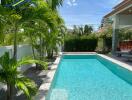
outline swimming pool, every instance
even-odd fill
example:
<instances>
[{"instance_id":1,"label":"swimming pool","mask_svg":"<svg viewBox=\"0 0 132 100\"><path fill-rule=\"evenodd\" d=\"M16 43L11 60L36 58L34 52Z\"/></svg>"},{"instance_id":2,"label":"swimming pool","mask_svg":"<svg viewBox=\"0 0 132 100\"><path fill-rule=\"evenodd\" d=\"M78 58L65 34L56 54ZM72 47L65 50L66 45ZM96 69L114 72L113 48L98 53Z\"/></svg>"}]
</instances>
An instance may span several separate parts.
<instances>
[{"instance_id":1,"label":"swimming pool","mask_svg":"<svg viewBox=\"0 0 132 100\"><path fill-rule=\"evenodd\" d=\"M49 100L132 100L132 72L108 60L97 55L64 55L62 57L56 72L53 80L48 94L46 99Z\"/></svg>"}]
</instances>

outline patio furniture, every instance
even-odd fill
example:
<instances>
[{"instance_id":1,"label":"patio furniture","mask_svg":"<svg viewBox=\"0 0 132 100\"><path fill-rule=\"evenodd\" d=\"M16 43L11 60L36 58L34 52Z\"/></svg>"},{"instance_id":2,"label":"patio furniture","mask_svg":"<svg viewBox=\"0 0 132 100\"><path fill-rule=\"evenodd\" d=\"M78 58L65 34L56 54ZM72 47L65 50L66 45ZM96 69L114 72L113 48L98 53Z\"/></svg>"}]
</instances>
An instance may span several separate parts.
<instances>
[{"instance_id":1,"label":"patio furniture","mask_svg":"<svg viewBox=\"0 0 132 100\"><path fill-rule=\"evenodd\" d=\"M130 51L116 51L117 56L120 57L123 55L130 55Z\"/></svg>"},{"instance_id":2,"label":"patio furniture","mask_svg":"<svg viewBox=\"0 0 132 100\"><path fill-rule=\"evenodd\" d=\"M118 51L116 52L118 57L122 57L121 56L129 60L132 60L132 50L128 51Z\"/></svg>"},{"instance_id":3,"label":"patio furniture","mask_svg":"<svg viewBox=\"0 0 132 100\"><path fill-rule=\"evenodd\" d=\"M128 61L132 61L132 54L130 55L124 55L122 56L128 60Z\"/></svg>"},{"instance_id":4,"label":"patio furniture","mask_svg":"<svg viewBox=\"0 0 132 100\"><path fill-rule=\"evenodd\" d=\"M123 54L123 56L126 55L124 56L132 54L132 40L126 40L119 42L119 45L118 45L116 53L118 57L121 57Z\"/></svg>"}]
</instances>

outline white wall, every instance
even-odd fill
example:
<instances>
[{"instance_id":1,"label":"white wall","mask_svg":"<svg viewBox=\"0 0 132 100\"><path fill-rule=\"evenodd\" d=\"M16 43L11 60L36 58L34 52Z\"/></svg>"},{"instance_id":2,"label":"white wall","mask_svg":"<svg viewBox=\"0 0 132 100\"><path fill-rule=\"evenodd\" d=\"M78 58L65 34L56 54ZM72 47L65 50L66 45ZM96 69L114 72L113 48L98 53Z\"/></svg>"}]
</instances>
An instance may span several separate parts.
<instances>
[{"instance_id":1,"label":"white wall","mask_svg":"<svg viewBox=\"0 0 132 100\"><path fill-rule=\"evenodd\" d=\"M17 54L17 58L18 60L24 57L28 56L32 56L32 47L29 45L19 45L18 48Z\"/></svg>"},{"instance_id":2,"label":"white wall","mask_svg":"<svg viewBox=\"0 0 132 100\"><path fill-rule=\"evenodd\" d=\"M9 52L10 54L10 58L12 55L12 46L3 46L5 47L0 47L0 56L2 56L5 52Z\"/></svg>"},{"instance_id":3,"label":"white wall","mask_svg":"<svg viewBox=\"0 0 132 100\"><path fill-rule=\"evenodd\" d=\"M17 59L19 60L24 57L28 56L32 56L32 47L29 45L20 45L18 46ZM10 57L14 56L13 55L13 46L3 46L5 47L0 47L0 56L2 56L5 52L9 52L10 53ZM24 71L31 67L31 65L27 65L22 67L21 68L20 70Z\"/></svg>"}]
</instances>

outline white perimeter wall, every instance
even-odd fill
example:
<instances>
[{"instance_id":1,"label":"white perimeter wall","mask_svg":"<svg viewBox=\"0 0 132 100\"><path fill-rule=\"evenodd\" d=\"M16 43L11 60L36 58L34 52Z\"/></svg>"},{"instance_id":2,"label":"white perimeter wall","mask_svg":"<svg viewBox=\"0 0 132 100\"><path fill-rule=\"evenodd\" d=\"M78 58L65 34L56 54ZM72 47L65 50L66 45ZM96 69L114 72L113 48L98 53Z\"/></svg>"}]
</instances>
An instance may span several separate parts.
<instances>
[{"instance_id":1,"label":"white perimeter wall","mask_svg":"<svg viewBox=\"0 0 132 100\"><path fill-rule=\"evenodd\" d=\"M19 60L24 57L31 56L32 56L32 47L29 45L20 45L18 46L17 59ZM0 56L2 56L5 52L9 52L10 53L10 57L14 56L13 55L13 46L3 46L5 47L0 47ZM20 68L22 69L20 70L24 71L31 67L31 65L26 65Z\"/></svg>"}]
</instances>

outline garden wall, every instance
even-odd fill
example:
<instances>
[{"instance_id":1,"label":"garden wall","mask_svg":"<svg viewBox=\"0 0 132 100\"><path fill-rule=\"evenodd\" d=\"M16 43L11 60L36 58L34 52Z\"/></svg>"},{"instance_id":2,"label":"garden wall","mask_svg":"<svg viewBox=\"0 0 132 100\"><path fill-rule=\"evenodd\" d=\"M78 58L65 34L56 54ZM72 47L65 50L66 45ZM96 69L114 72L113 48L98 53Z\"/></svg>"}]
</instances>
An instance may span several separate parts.
<instances>
[{"instance_id":1,"label":"garden wall","mask_svg":"<svg viewBox=\"0 0 132 100\"><path fill-rule=\"evenodd\" d=\"M24 57L28 56L32 56L32 49L30 45L20 45L18 46L17 59L19 60ZM2 56L5 52L9 52L11 58L13 55L13 46L3 46L5 47L0 47L0 56ZM31 67L31 65L26 65L20 68L22 69L20 70L25 71L27 69Z\"/></svg>"}]
</instances>

